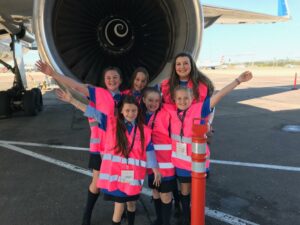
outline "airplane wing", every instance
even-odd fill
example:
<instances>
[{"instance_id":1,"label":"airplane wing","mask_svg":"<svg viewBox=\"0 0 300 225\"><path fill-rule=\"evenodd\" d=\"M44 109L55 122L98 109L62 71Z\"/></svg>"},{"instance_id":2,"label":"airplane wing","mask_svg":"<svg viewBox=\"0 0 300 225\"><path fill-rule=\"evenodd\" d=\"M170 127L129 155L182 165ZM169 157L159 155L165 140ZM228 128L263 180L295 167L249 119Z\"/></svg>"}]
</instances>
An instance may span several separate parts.
<instances>
[{"instance_id":1,"label":"airplane wing","mask_svg":"<svg viewBox=\"0 0 300 225\"><path fill-rule=\"evenodd\" d=\"M243 10L239 10L212 6L207 5L203 5L203 10L205 22L205 29L215 23L218 24L250 24L269 23L284 22L290 20L289 11L287 5L286 0L278 0L278 15L270 15L266 14L247 11Z\"/></svg>"}]
</instances>

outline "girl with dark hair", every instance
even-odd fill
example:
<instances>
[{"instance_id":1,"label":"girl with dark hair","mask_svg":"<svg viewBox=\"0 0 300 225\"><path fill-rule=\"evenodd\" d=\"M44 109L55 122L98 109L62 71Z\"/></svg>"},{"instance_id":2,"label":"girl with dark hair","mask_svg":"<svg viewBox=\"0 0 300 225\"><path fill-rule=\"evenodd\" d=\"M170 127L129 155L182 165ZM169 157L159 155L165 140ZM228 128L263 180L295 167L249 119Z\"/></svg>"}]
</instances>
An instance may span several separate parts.
<instances>
[{"instance_id":1,"label":"girl with dark hair","mask_svg":"<svg viewBox=\"0 0 300 225\"><path fill-rule=\"evenodd\" d=\"M151 140L151 130L144 125L142 116L137 102L133 96L125 96L119 107L116 122L110 121L111 127L107 126L107 132L105 144L105 151L103 155L103 159L100 171L99 182L99 186L104 194L104 199L114 201L115 203L115 208L112 220L112 224L120 224L121 219L126 202L127 208L127 217L129 225L134 225L134 220L136 207L135 202L139 197L142 187L147 168L153 168L154 175L153 185L158 186L160 182L160 176L153 146Z\"/></svg>"},{"instance_id":2,"label":"girl with dark hair","mask_svg":"<svg viewBox=\"0 0 300 225\"><path fill-rule=\"evenodd\" d=\"M190 54L182 52L176 55L172 65L172 70L170 78L162 82L160 88L163 95L163 99L165 103L170 103L174 104L173 100L173 96L174 90L178 85L187 87L193 90L194 100L193 98L193 103L198 102L203 102L207 96L211 96L214 92L214 88L213 84L210 79L206 76L200 71L198 69L195 62Z\"/></svg>"},{"instance_id":3,"label":"girl with dark hair","mask_svg":"<svg viewBox=\"0 0 300 225\"><path fill-rule=\"evenodd\" d=\"M128 225L134 225L135 218L136 202L142 189L143 183L147 168L151 168L154 173L154 179L153 184L158 187L160 183L160 175L153 145L151 141L151 129L144 125L139 105L133 96L125 96L118 106L117 116L109 116L93 107L89 105L85 105L72 97L70 93L58 90L56 95L62 100L70 103L85 113L85 116L91 117L98 121L100 128L106 131L105 139L103 149L102 160L99 177L97 184L103 194L105 200L113 201L115 204L112 220L113 225L121 225L121 218L125 208L125 202L127 206L127 213Z\"/></svg>"},{"instance_id":4,"label":"girl with dark hair","mask_svg":"<svg viewBox=\"0 0 300 225\"><path fill-rule=\"evenodd\" d=\"M204 102L207 96L212 96L213 92L214 92L214 88L213 84L210 79L199 70L198 69L194 60L190 54L185 52L180 52L182 53L177 54L174 59L172 65L172 69L171 73L170 78L163 81L160 85L160 89L162 93L163 98L163 102L169 104L174 104L174 91L177 86L187 87L193 91L193 103ZM175 214L176 216L180 215L180 211L178 190L176 188L173 192L175 203ZM207 172L209 174L209 162ZM209 156L211 151L208 151Z\"/></svg>"},{"instance_id":5,"label":"girl with dark hair","mask_svg":"<svg viewBox=\"0 0 300 225\"><path fill-rule=\"evenodd\" d=\"M104 69L102 78L104 83L105 89L100 87L96 87L89 85L83 84L73 79L63 75L56 73L48 64L41 61L38 61L36 64L38 70L53 78L57 81L66 86L77 91L83 95L90 100L89 103L91 106L96 108L102 111L107 115L114 115L117 103L121 100L121 94L119 90L119 87L122 82L122 75L120 69L116 67L109 67ZM99 143L104 141L104 130L99 129L97 121L92 118L88 118L89 123L91 132L90 139L90 151L89 162L88 166L93 172L92 180L89 186L88 191L87 201L85 207L83 218L82 225L90 225L91 218L93 209L99 195L99 190L97 186L97 182L101 163L101 158L100 154L102 151L102 145L105 143Z\"/></svg>"},{"instance_id":6,"label":"girl with dark hair","mask_svg":"<svg viewBox=\"0 0 300 225\"><path fill-rule=\"evenodd\" d=\"M175 169L171 161L172 147L172 142L169 135L169 120L170 116L168 112L161 107L161 96L159 91L154 88L149 87L144 89L142 97L141 107L143 111L145 122L148 127L152 129L152 139L160 172L162 176L161 183L159 187L153 186L154 175L149 170L148 177L148 183L149 187L153 190L152 193L155 209L156 215L156 219L152 225L170 225L170 219L172 207L172 191L177 186L175 174Z\"/></svg>"},{"instance_id":7,"label":"girl with dark hair","mask_svg":"<svg viewBox=\"0 0 300 225\"><path fill-rule=\"evenodd\" d=\"M130 95L134 96L137 100L139 103L141 99L141 95L143 90L147 85L149 81L149 74L147 70L143 67L139 67L137 68L136 68L132 75L130 83L130 89L129 89L122 91L122 94L125 95Z\"/></svg>"}]
</instances>

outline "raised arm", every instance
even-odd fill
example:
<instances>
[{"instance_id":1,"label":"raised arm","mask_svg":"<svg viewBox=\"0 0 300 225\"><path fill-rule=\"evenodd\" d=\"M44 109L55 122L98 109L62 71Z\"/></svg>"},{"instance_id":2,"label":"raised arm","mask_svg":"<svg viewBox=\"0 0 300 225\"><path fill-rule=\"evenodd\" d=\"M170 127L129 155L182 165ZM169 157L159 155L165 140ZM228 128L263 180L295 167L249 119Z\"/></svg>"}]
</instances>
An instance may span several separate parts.
<instances>
[{"instance_id":1,"label":"raised arm","mask_svg":"<svg viewBox=\"0 0 300 225\"><path fill-rule=\"evenodd\" d=\"M67 90L65 91L61 89L57 89L56 92L57 97L62 101L72 104L74 107L84 112L84 116L95 119L98 123L99 125L98 127L103 130L106 130L107 122L108 118L106 114L89 105L85 104L81 102L75 98L72 97L71 93Z\"/></svg>"},{"instance_id":2,"label":"raised arm","mask_svg":"<svg viewBox=\"0 0 300 225\"><path fill-rule=\"evenodd\" d=\"M244 82L246 82L252 79L252 73L249 71L244 71L240 76L223 88L214 95L211 97L210 102L210 108L216 107L215 106L222 98L228 94L241 83Z\"/></svg>"},{"instance_id":3,"label":"raised arm","mask_svg":"<svg viewBox=\"0 0 300 225\"><path fill-rule=\"evenodd\" d=\"M66 76L60 74L56 72L52 69L50 65L40 60L38 61L37 61L35 65L39 71L49 76L50 76L58 82L71 88L79 92L85 96L89 97L89 93L88 89L86 85Z\"/></svg>"},{"instance_id":4,"label":"raised arm","mask_svg":"<svg viewBox=\"0 0 300 225\"><path fill-rule=\"evenodd\" d=\"M72 97L71 93L69 91L65 91L61 89L56 89L55 91L58 98L59 99L62 101L72 104L72 105L83 112L85 112L87 108L87 105L83 103Z\"/></svg>"}]
</instances>

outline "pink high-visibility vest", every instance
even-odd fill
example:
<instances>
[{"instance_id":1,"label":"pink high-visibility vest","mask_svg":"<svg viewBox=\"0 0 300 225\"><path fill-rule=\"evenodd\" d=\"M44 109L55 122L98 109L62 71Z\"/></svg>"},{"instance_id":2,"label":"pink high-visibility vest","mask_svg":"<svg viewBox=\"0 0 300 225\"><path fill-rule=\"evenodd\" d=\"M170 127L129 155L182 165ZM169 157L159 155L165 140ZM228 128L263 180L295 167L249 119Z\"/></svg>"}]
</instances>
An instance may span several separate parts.
<instances>
[{"instance_id":1,"label":"pink high-visibility vest","mask_svg":"<svg viewBox=\"0 0 300 225\"><path fill-rule=\"evenodd\" d=\"M169 79L165 80L163 80L161 84L161 90L163 97L163 99L164 103L169 104L174 104L174 102L171 98L170 88L169 83ZM206 85L202 83L200 83L198 89L199 96L199 100L194 99L192 103L203 102L204 102L205 99L207 95L208 89ZM193 84L191 80L189 80L187 86L187 87L191 89L193 88Z\"/></svg>"},{"instance_id":2,"label":"pink high-visibility vest","mask_svg":"<svg viewBox=\"0 0 300 225\"><path fill-rule=\"evenodd\" d=\"M97 153L101 152L101 149L99 131L100 133L103 132L99 129L98 124L98 123L95 119L91 118L88 118L88 120L90 128L90 133L91 131L90 138L89 147L90 153ZM89 104L90 106L95 107L95 105L94 103L90 101Z\"/></svg>"},{"instance_id":3,"label":"pink high-visibility vest","mask_svg":"<svg viewBox=\"0 0 300 225\"><path fill-rule=\"evenodd\" d=\"M194 118L201 118L201 114L203 103L196 103L191 105L187 110L185 116L183 124L177 114L177 110L176 106L169 104L165 104L163 107L170 113L171 119L171 128L172 150L172 161L175 167L186 170L191 171L192 161L191 157L192 153L192 126ZM186 152L182 152L178 150L180 145L186 145ZM207 158L210 154L208 144L206 148L206 152ZM209 159L208 157L206 163L206 168L209 168Z\"/></svg>"},{"instance_id":4,"label":"pink high-visibility vest","mask_svg":"<svg viewBox=\"0 0 300 225\"><path fill-rule=\"evenodd\" d=\"M140 132L138 128L136 130L136 134L134 140L134 144L128 158L124 157L121 153L117 153L115 148L116 144L116 119L111 119L108 124L106 134L106 138L104 146L104 151L102 155L102 162L100 170L99 178L97 182L97 187L111 191L109 192L118 190L123 192L129 195L136 195L140 193L142 189L144 178L146 174L147 162L147 158L146 149L151 140L151 131L148 127L144 126L144 133L145 139L144 144L144 148L141 147L141 143ZM133 171L134 175L134 179L129 182L122 180L122 171ZM129 135L126 130L126 136L131 147L134 135L134 131L133 129Z\"/></svg>"},{"instance_id":5,"label":"pink high-visibility vest","mask_svg":"<svg viewBox=\"0 0 300 225\"><path fill-rule=\"evenodd\" d=\"M154 146L157 161L159 166L159 170L163 178L164 177L168 177L175 176L175 169L173 164L171 160L172 150L172 141L169 135L169 131L170 115L164 108L161 108L156 114L154 113L151 117L148 123L148 127L152 129L152 142ZM149 175L150 174L154 173L153 172L152 170L148 170Z\"/></svg>"},{"instance_id":6,"label":"pink high-visibility vest","mask_svg":"<svg viewBox=\"0 0 300 225\"><path fill-rule=\"evenodd\" d=\"M106 89L99 87L95 87L95 103L94 103L90 100L90 105L94 107L99 111L106 115L107 117L107 121L109 121L109 118L115 116L115 102L111 93L111 92ZM99 128L97 122L97 128L95 128L96 121L92 119L91 122L89 119L91 129L94 131L91 130L91 138L94 138L89 142L95 142L95 143L99 142L99 144L91 144L93 148L94 149L98 148L100 152L103 152L103 148L105 137L105 130ZM91 123L93 126L91 128Z\"/></svg>"},{"instance_id":7,"label":"pink high-visibility vest","mask_svg":"<svg viewBox=\"0 0 300 225\"><path fill-rule=\"evenodd\" d=\"M102 112L107 115L111 115L114 116L115 112L115 102L111 92L106 89L98 87L96 87L95 90L95 97L96 103L95 101L95 106L97 110Z\"/></svg>"}]
</instances>

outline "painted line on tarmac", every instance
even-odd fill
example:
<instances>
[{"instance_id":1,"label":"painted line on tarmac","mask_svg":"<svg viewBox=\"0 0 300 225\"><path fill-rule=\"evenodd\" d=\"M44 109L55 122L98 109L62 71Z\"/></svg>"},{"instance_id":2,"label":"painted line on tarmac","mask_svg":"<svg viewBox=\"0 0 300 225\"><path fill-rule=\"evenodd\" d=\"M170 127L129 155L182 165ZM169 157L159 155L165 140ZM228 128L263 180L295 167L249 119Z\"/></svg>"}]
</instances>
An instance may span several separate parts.
<instances>
[{"instance_id":1,"label":"painted line on tarmac","mask_svg":"<svg viewBox=\"0 0 300 225\"><path fill-rule=\"evenodd\" d=\"M223 222L225 222L232 225L259 225L259 224L248 221L237 217L235 217L231 215L224 213L220 211L210 209L206 207L205 208L205 214L208 216Z\"/></svg>"},{"instance_id":2,"label":"painted line on tarmac","mask_svg":"<svg viewBox=\"0 0 300 225\"><path fill-rule=\"evenodd\" d=\"M1 144L0 142L0 146L26 155L38 159L42 160L64 168L81 174L89 176L92 176L92 172L83 168L79 167L69 163L59 160L46 156L30 151L13 145L5 144Z\"/></svg>"},{"instance_id":3,"label":"painted line on tarmac","mask_svg":"<svg viewBox=\"0 0 300 225\"><path fill-rule=\"evenodd\" d=\"M232 161L214 160L210 160L211 163L216 164L226 165L239 166L246 167L257 168L270 169L277 170L281 170L293 172L300 172L300 167L296 167L284 166L278 165L262 164L252 163L238 162Z\"/></svg>"},{"instance_id":4,"label":"painted line on tarmac","mask_svg":"<svg viewBox=\"0 0 300 225\"><path fill-rule=\"evenodd\" d=\"M300 172L300 167L295 167L276 165L266 164L250 163L242 162L230 161L220 160L216 160L210 159L211 163L214 164L228 165L237 166L249 167L266 169L281 170L289 171L294 172ZM77 147L73 146L55 145L44 144L27 142L9 141L4 140L0 140L0 144L17 145L25 146L38 147L44 147L51 148L68 150L83 151L89 151L89 148Z\"/></svg>"},{"instance_id":5,"label":"painted line on tarmac","mask_svg":"<svg viewBox=\"0 0 300 225\"><path fill-rule=\"evenodd\" d=\"M89 148L77 147L72 146L56 145L42 144L38 143L24 142L12 141L0 140L0 144L4 144L19 145L23 146L40 147L54 148L59 149L70 150L85 151L89 151Z\"/></svg>"},{"instance_id":6,"label":"painted line on tarmac","mask_svg":"<svg viewBox=\"0 0 300 225\"><path fill-rule=\"evenodd\" d=\"M15 146L10 144L0 143L0 147L1 146L7 149L12 150L25 155L56 165L72 171L78 173L88 176L92 177L92 172L88 170L72 164L59 160L46 156L30 151L26 149ZM220 221L225 222L232 225L260 225L255 223L254 223L222 212L215 210L210 209L206 206L205 211L206 215ZM151 189L147 188L143 188L142 193L143 194L148 196L152 196L152 192Z\"/></svg>"}]
</instances>

